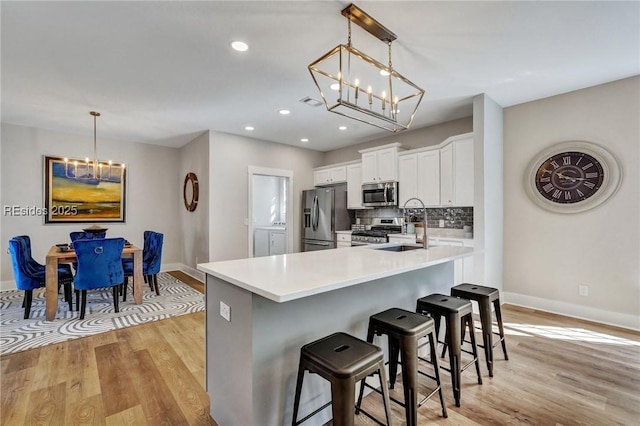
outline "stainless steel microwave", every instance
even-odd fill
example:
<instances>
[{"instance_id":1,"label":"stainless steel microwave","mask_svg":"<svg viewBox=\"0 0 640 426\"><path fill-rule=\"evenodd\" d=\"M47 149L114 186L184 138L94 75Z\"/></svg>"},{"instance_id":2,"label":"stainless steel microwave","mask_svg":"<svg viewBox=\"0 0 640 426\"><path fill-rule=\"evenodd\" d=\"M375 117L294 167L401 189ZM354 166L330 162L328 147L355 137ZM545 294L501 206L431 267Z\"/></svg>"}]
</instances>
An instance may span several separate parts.
<instances>
[{"instance_id":1,"label":"stainless steel microwave","mask_svg":"<svg viewBox=\"0 0 640 426\"><path fill-rule=\"evenodd\" d=\"M387 183L365 184L362 185L362 194L363 206L368 207L398 206L398 182L385 182Z\"/></svg>"}]
</instances>

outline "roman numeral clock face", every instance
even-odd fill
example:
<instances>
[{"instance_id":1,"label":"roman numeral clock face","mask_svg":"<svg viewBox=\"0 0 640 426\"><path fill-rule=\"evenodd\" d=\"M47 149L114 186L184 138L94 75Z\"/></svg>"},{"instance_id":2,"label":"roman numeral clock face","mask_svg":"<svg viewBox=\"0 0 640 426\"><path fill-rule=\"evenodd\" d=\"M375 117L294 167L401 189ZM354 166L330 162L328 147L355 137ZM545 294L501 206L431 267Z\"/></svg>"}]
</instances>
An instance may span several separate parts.
<instances>
[{"instance_id":1,"label":"roman numeral clock face","mask_svg":"<svg viewBox=\"0 0 640 426\"><path fill-rule=\"evenodd\" d=\"M568 141L556 145L540 153L531 161L526 177L526 189L532 200L541 207L557 213L575 213L590 209L602 203L612 196L618 190L621 180L621 172L619 164L610 152L604 148L591 142L577 141Z\"/></svg>"},{"instance_id":2,"label":"roman numeral clock face","mask_svg":"<svg viewBox=\"0 0 640 426\"><path fill-rule=\"evenodd\" d=\"M536 174L536 189L543 197L553 202L567 204L580 202L596 194L601 187L604 180L604 172L602 164L592 156L583 152L564 152L549 157L539 168Z\"/></svg>"}]
</instances>

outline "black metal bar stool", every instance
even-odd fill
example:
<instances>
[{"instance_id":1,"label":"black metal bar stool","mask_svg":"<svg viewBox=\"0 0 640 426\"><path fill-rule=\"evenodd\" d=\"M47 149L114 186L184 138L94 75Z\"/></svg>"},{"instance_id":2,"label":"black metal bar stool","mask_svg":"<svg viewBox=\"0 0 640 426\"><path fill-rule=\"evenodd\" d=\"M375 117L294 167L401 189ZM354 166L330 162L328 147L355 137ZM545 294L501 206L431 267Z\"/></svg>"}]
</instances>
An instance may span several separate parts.
<instances>
[{"instance_id":1,"label":"black metal bar stool","mask_svg":"<svg viewBox=\"0 0 640 426\"><path fill-rule=\"evenodd\" d=\"M446 331L444 344L449 346L449 354L450 368L441 367L450 372L454 397L456 406L460 407L460 377L462 372L475 363L478 384L482 384L479 362L475 337L473 333L472 304L467 300L440 294L434 294L418 299L416 311L421 314L427 314L434 319L437 337L439 336L440 322L441 317L445 317ZM462 349L462 327L469 327L472 352ZM473 360L461 367L461 351L472 354Z\"/></svg>"},{"instance_id":2,"label":"black metal bar stool","mask_svg":"<svg viewBox=\"0 0 640 426\"><path fill-rule=\"evenodd\" d=\"M436 352L437 339L433 319L416 313L397 308L393 308L370 316L367 341L373 343L374 335L387 335L389 348L389 376L390 388L393 389L397 373L399 354L401 359L404 395L404 403L392 397L390 399L403 406L405 410L407 426L417 426L417 408L423 404L435 393L439 393L443 417L447 417L446 409L441 387L438 362ZM423 359L434 367L434 377L418 369L418 350L418 340L428 336L430 348L430 360ZM419 373L436 381L436 388L418 404L417 400L418 392L416 391ZM357 414L361 403L365 386L378 391L363 380L360 387L360 392L356 408Z\"/></svg>"},{"instance_id":3,"label":"black metal bar stool","mask_svg":"<svg viewBox=\"0 0 640 426\"><path fill-rule=\"evenodd\" d=\"M501 342L505 360L508 360L500 302L498 289L466 283L458 285L451 288L451 295L478 302L482 330L483 342L482 348L484 348L486 362L489 372L489 376L493 377L493 348ZM493 304L499 331L497 334L492 331L492 323L491 304ZM493 334L499 335L500 339L493 344Z\"/></svg>"},{"instance_id":4,"label":"black metal bar stool","mask_svg":"<svg viewBox=\"0 0 640 426\"><path fill-rule=\"evenodd\" d=\"M301 349L294 404L292 425L296 426L304 422L330 405L332 405L333 421L334 426L353 426L355 413L354 403L356 382L376 372L380 375L383 401L387 425L391 425L389 395L387 387L387 381L382 350L378 347L348 334L338 332L305 345ZM305 371L317 374L330 382L332 400L299 421L297 420L303 380ZM362 410L359 411L381 424L378 420Z\"/></svg>"}]
</instances>

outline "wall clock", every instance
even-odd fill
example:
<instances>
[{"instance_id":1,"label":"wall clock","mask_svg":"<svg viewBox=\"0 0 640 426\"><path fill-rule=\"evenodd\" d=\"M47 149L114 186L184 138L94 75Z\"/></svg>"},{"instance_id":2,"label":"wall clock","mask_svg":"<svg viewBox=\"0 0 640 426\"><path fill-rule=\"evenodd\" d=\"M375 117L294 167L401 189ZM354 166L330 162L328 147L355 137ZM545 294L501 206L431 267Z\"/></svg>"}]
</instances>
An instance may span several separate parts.
<instances>
[{"instance_id":1,"label":"wall clock","mask_svg":"<svg viewBox=\"0 0 640 426\"><path fill-rule=\"evenodd\" d=\"M596 207L607 200L618 190L621 180L621 172L620 165L612 154L604 148L591 142L579 141L567 141L553 146L539 153L531 162L526 174L526 189L531 199L542 208L558 213L577 213Z\"/></svg>"}]
</instances>

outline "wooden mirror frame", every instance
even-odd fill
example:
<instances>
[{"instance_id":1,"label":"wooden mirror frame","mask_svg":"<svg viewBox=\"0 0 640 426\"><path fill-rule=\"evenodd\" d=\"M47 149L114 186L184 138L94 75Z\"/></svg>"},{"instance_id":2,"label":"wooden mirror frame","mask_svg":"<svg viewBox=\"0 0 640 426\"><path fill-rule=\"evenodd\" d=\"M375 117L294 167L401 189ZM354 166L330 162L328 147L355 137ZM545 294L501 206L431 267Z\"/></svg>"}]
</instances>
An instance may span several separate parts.
<instances>
[{"instance_id":1,"label":"wooden mirror frame","mask_svg":"<svg viewBox=\"0 0 640 426\"><path fill-rule=\"evenodd\" d=\"M186 175L184 182L183 189L183 198L186 209L191 212L195 210L197 206L199 195L199 186L197 177L194 173L190 172ZM192 189L192 195L191 200L187 200L187 185L190 184Z\"/></svg>"}]
</instances>

